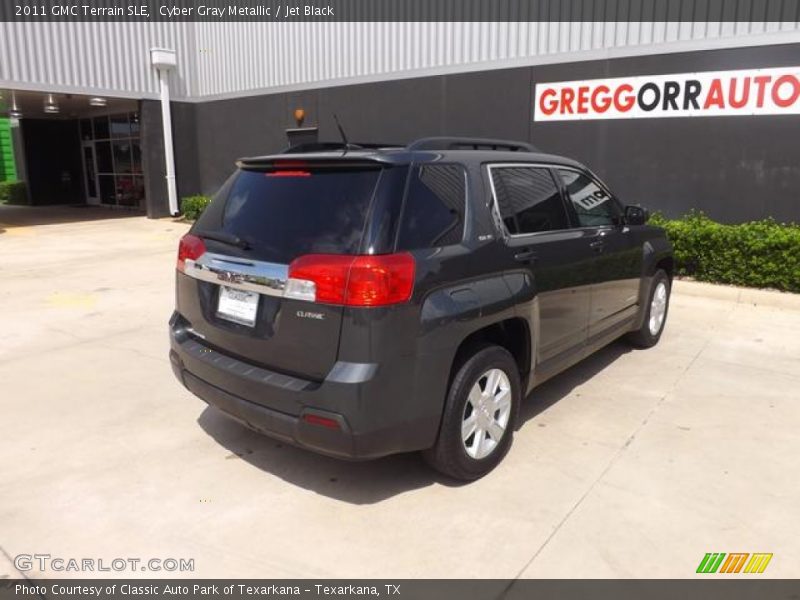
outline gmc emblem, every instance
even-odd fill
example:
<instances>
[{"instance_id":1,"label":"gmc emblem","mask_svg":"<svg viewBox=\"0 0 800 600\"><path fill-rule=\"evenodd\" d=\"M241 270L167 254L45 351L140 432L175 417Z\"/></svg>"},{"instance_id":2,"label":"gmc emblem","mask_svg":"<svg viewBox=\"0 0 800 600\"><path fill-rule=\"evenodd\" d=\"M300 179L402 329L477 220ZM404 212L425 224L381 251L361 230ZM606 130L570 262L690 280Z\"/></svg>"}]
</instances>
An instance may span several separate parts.
<instances>
[{"instance_id":1,"label":"gmc emblem","mask_svg":"<svg viewBox=\"0 0 800 600\"><path fill-rule=\"evenodd\" d=\"M238 273L227 271L222 271L217 274L219 280L228 283L242 283L243 279L242 275Z\"/></svg>"}]
</instances>

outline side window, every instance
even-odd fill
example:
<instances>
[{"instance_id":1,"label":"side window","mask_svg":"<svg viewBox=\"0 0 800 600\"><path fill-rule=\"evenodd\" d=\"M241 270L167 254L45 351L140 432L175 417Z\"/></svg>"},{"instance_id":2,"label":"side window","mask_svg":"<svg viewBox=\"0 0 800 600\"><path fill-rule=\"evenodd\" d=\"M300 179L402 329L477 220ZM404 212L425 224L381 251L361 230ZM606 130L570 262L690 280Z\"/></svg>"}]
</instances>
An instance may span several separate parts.
<instances>
[{"instance_id":1,"label":"side window","mask_svg":"<svg viewBox=\"0 0 800 600\"><path fill-rule=\"evenodd\" d=\"M464 168L459 165L423 165L415 168L412 172L404 208L402 223L400 227L398 248L408 250L458 244L463 238L466 195L466 177Z\"/></svg>"},{"instance_id":2,"label":"side window","mask_svg":"<svg viewBox=\"0 0 800 600\"><path fill-rule=\"evenodd\" d=\"M501 217L508 232L513 235L565 229L569 227L567 215L559 190L549 169L537 167L495 167L490 170Z\"/></svg>"},{"instance_id":3,"label":"side window","mask_svg":"<svg viewBox=\"0 0 800 600\"><path fill-rule=\"evenodd\" d=\"M618 221L619 211L612 197L589 177L582 173L573 170L559 169L558 171L563 181L581 227L591 227L613 225Z\"/></svg>"}]
</instances>

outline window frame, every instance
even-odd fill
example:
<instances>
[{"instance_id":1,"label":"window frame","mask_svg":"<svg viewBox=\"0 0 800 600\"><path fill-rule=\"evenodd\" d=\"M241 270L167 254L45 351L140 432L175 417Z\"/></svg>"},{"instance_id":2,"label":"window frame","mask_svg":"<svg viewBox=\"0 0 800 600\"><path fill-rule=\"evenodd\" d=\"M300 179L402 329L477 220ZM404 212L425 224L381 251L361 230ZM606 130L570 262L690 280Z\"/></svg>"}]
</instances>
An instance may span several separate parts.
<instances>
[{"instance_id":1,"label":"window frame","mask_svg":"<svg viewBox=\"0 0 800 600\"><path fill-rule=\"evenodd\" d=\"M563 179L554 171L556 165L545 163L513 162L504 162L500 163L485 163L491 191L491 211L495 225L506 239L514 239L545 235L573 230L574 218L567 203L569 199L565 197ZM558 192L567 219L568 227L566 228L543 231L513 234L509 232L504 222L500 209L492 171L505 168L536 168L548 171Z\"/></svg>"},{"instance_id":2,"label":"window frame","mask_svg":"<svg viewBox=\"0 0 800 600\"><path fill-rule=\"evenodd\" d=\"M601 228L613 228L622 225L621 219L624 214L624 208L622 204L604 182L592 172L588 169L565 165L553 165L554 174L557 178L566 207L569 215L570 221L574 224L572 229L581 230L591 230ZM563 170L575 172L588 178L608 195L617 213L617 218L621 221L603 225L581 225L577 212L576 212L565 183L558 171Z\"/></svg>"}]
</instances>

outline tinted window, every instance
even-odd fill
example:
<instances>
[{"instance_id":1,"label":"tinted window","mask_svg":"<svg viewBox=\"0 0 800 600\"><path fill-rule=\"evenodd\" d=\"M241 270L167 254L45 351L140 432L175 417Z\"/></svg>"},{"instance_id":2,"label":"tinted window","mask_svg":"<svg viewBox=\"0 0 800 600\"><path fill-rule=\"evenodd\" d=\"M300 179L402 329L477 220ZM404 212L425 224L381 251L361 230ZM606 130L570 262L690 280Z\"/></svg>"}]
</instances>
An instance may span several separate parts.
<instances>
[{"instance_id":1,"label":"tinted window","mask_svg":"<svg viewBox=\"0 0 800 600\"><path fill-rule=\"evenodd\" d=\"M560 169L559 173L563 180L577 217L580 226L587 227L610 225L614 224L619 216L619 212L612 197L601 187L585 174L570 170Z\"/></svg>"},{"instance_id":2,"label":"tinted window","mask_svg":"<svg viewBox=\"0 0 800 600\"><path fill-rule=\"evenodd\" d=\"M95 139L108 139L110 136L108 117L104 116L102 117L97 117L93 119L94 127L94 135Z\"/></svg>"},{"instance_id":3,"label":"tinted window","mask_svg":"<svg viewBox=\"0 0 800 600\"><path fill-rule=\"evenodd\" d=\"M563 229L568 228L567 214L558 189L549 170L543 168L527 167L503 167L491 169L491 171L500 214L509 233L520 234Z\"/></svg>"},{"instance_id":4,"label":"tinted window","mask_svg":"<svg viewBox=\"0 0 800 600\"><path fill-rule=\"evenodd\" d=\"M399 241L399 249L427 248L461 243L463 235L465 204L465 172L462 166L455 165L425 165L414 169L409 185L404 209Z\"/></svg>"},{"instance_id":5,"label":"tinted window","mask_svg":"<svg viewBox=\"0 0 800 600\"><path fill-rule=\"evenodd\" d=\"M112 137L131 137L131 129L129 121L128 114L114 115L110 116L110 132Z\"/></svg>"},{"instance_id":6,"label":"tinted window","mask_svg":"<svg viewBox=\"0 0 800 600\"><path fill-rule=\"evenodd\" d=\"M80 122L80 126L81 136L82 140L93 140L92 121L88 119L82 119Z\"/></svg>"},{"instance_id":7,"label":"tinted window","mask_svg":"<svg viewBox=\"0 0 800 600\"><path fill-rule=\"evenodd\" d=\"M111 146L110 142L99 142L95 144L97 167L99 173L113 173L114 171Z\"/></svg>"},{"instance_id":8,"label":"tinted window","mask_svg":"<svg viewBox=\"0 0 800 600\"><path fill-rule=\"evenodd\" d=\"M113 142L113 147L114 169L116 173L129 173L133 171L132 167L131 144L127 139L127 141Z\"/></svg>"},{"instance_id":9,"label":"tinted window","mask_svg":"<svg viewBox=\"0 0 800 600\"><path fill-rule=\"evenodd\" d=\"M220 230L234 234L251 244L252 255L263 260L286 263L300 255L315 253L350 254L358 251L371 198L381 170L325 169L323 170L297 171L288 176L242 170L232 182L228 194L219 196L197 221L196 230Z\"/></svg>"},{"instance_id":10,"label":"tinted window","mask_svg":"<svg viewBox=\"0 0 800 600\"><path fill-rule=\"evenodd\" d=\"M114 177L113 175L99 175L100 195L100 199L103 204L116 204L116 191Z\"/></svg>"}]
</instances>

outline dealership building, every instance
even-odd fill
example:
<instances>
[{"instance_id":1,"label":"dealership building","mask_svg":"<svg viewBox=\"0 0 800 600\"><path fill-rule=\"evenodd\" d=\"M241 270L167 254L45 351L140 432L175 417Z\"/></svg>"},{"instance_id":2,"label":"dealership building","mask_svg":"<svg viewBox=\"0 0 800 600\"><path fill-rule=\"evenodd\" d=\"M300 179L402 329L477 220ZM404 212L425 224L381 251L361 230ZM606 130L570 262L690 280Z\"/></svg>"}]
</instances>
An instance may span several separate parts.
<instances>
[{"instance_id":1,"label":"dealership building","mask_svg":"<svg viewBox=\"0 0 800 600\"><path fill-rule=\"evenodd\" d=\"M800 19L795 2L766 3L792 6L792 14L749 15L782 20L635 22L621 20L552 22L275 22L271 21L133 22L0 22L0 180L23 180L30 204L98 205L143 212L154 218L170 214L170 186L174 184L177 197L214 193L231 172L238 157L279 152L296 140L339 141L336 114L351 142L403 144L420 137L441 135L490 137L529 141L545 152L575 157L601 176L625 203L638 203L674 217L696 208L725 223L772 217L785 221L800 221ZM162 96L169 93L168 111L163 112Z\"/></svg>"}]
</instances>

